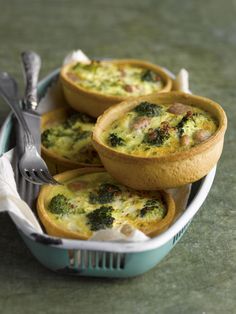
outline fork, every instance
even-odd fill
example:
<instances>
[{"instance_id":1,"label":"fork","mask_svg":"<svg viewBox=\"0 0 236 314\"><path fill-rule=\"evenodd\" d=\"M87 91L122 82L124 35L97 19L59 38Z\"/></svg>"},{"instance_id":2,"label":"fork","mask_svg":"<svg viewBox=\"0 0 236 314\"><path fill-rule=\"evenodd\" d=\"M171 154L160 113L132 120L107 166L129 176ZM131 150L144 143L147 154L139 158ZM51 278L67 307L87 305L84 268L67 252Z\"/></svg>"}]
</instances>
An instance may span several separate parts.
<instances>
[{"instance_id":1,"label":"fork","mask_svg":"<svg viewBox=\"0 0 236 314\"><path fill-rule=\"evenodd\" d=\"M43 184L51 184L55 185L59 184L51 175L46 164L39 154L35 146L34 140L26 122L19 106L20 101L18 95L18 90L16 81L9 74L5 72L0 72L0 94L2 97L10 107L14 113L24 131L24 152L19 162L19 169L22 176L28 181L34 184L42 185Z\"/></svg>"}]
</instances>

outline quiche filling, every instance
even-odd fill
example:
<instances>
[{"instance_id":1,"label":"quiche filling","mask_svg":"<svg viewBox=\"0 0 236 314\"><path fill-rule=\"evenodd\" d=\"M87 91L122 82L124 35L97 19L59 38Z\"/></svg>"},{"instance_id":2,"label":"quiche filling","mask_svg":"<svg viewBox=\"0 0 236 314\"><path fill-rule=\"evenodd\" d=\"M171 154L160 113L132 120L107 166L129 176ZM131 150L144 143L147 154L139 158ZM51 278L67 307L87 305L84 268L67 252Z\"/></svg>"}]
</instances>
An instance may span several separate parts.
<instances>
[{"instance_id":1,"label":"quiche filling","mask_svg":"<svg viewBox=\"0 0 236 314\"><path fill-rule=\"evenodd\" d=\"M56 186L52 189L45 205L47 213L52 221L59 226L64 229L81 233L87 237L92 236L93 232L103 229L110 228L116 229L127 223L132 226L144 232L150 231L160 221L164 218L167 213L166 205L162 197L160 192L156 191L149 192L145 191L136 191L126 187L118 183L106 172L99 172L97 173L85 174L60 186Z\"/></svg>"},{"instance_id":2,"label":"quiche filling","mask_svg":"<svg viewBox=\"0 0 236 314\"><path fill-rule=\"evenodd\" d=\"M136 66L128 65L121 65L96 61L92 61L90 64L78 63L69 69L67 73L68 78L73 81L77 85L89 90L102 93L108 95L128 97L126 96L135 96L144 95L160 91L163 87L163 82L161 78L158 74L151 70Z\"/></svg>"},{"instance_id":3,"label":"quiche filling","mask_svg":"<svg viewBox=\"0 0 236 314\"><path fill-rule=\"evenodd\" d=\"M168 105L162 104L155 104L144 101L140 103L134 108L113 122L102 134L102 138L103 142L114 150L136 156L146 156L144 157L160 156L186 150L206 140L214 134L218 127L217 121L207 112L199 108L193 106L176 103Z\"/></svg>"},{"instance_id":4,"label":"quiche filling","mask_svg":"<svg viewBox=\"0 0 236 314\"><path fill-rule=\"evenodd\" d=\"M99 157L96 152L93 148L91 142L91 135L94 127L95 121L93 118L83 113L73 113L67 118L62 122L58 122L54 123L51 127L44 130L41 136L41 141L43 146L53 153L59 156L70 160L75 162L79 162L92 164L96 164L100 163Z\"/></svg>"}]
</instances>

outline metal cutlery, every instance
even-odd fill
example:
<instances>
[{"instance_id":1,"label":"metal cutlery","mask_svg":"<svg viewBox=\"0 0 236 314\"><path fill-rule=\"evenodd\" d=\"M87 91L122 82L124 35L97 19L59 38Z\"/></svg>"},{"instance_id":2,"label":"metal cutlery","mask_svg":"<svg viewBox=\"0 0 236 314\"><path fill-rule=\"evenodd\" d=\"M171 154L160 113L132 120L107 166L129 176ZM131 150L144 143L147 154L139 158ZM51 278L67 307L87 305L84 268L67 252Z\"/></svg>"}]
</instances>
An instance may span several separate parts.
<instances>
[{"instance_id":1,"label":"metal cutlery","mask_svg":"<svg viewBox=\"0 0 236 314\"><path fill-rule=\"evenodd\" d=\"M19 169L23 177L30 182L34 184L58 184L58 182L53 178L49 172L46 164L41 157L36 149L34 140L26 122L22 113L21 109L19 105L20 101L18 95L18 90L16 81L6 72L0 72L0 94L3 98L8 104L11 108L19 122L21 126L24 131L24 152L19 162Z\"/></svg>"},{"instance_id":2,"label":"metal cutlery","mask_svg":"<svg viewBox=\"0 0 236 314\"><path fill-rule=\"evenodd\" d=\"M40 115L36 111L38 105L37 98L37 86L39 74L41 66L41 59L39 55L34 52L30 51L26 51L21 54L21 57L25 79L25 91L24 98L22 102L22 106L23 108L22 113L31 132L34 139L37 150L40 154L41 146L40 131L41 119ZM24 145L23 141L24 135L24 131L21 127L20 124L15 121L15 125L17 130L16 134L17 139L16 152L15 160L16 160L14 169L18 191L22 199L24 199L31 208L34 208L36 199L38 195L39 191L39 185L34 184L26 180L21 174L18 165L18 158L23 154L24 150Z\"/></svg>"},{"instance_id":3,"label":"metal cutlery","mask_svg":"<svg viewBox=\"0 0 236 314\"><path fill-rule=\"evenodd\" d=\"M41 66L41 59L39 55L32 51L24 51L26 52L22 52L21 56L25 78L26 83L24 101L24 109L27 110L33 110L35 113L38 106L37 95L37 86L39 73Z\"/></svg>"}]
</instances>

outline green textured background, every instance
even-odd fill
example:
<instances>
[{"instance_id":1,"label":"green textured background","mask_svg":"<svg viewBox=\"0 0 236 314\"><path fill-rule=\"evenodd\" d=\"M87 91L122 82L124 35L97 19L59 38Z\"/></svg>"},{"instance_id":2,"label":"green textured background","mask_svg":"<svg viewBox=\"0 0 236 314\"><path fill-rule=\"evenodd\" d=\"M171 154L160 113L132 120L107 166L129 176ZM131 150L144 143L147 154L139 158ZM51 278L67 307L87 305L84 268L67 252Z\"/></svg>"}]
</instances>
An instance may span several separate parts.
<instances>
[{"instance_id":1,"label":"green textured background","mask_svg":"<svg viewBox=\"0 0 236 314\"><path fill-rule=\"evenodd\" d=\"M226 135L224 152L219 164L215 182L206 202L181 241L171 253L155 268L141 277L127 280L114 280L64 277L53 273L44 268L35 260L24 246L7 214L0 214L0 314L29 313L98 313L146 313L187 314L236 313L236 284L235 219L235 201L236 189L235 178L236 74L236 1L225 0L199 1L181 0L97 1L34 1L0 0L1 17L0 22L0 70L7 70L19 80L22 92L23 83L19 58L20 52L27 49L35 50L42 56L43 66L41 77L60 65L65 54L72 49L81 48L90 56L131 57L146 59L165 66L175 72L184 67L189 70L191 87L194 92L211 98L222 104L229 117L229 127ZM0 117L2 122L9 110L6 105L0 102Z\"/></svg>"}]
</instances>

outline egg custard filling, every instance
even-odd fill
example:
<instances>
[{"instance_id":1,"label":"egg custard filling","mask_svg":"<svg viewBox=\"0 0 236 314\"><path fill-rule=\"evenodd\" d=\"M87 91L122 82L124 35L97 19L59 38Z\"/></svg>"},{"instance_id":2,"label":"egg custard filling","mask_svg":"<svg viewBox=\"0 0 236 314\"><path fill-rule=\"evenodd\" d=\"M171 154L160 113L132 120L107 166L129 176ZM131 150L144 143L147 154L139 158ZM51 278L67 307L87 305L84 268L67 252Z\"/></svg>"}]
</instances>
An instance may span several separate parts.
<instances>
[{"instance_id":1,"label":"egg custard filling","mask_svg":"<svg viewBox=\"0 0 236 314\"><path fill-rule=\"evenodd\" d=\"M77 85L88 90L114 96L135 96L144 95L160 91L163 87L163 82L160 76L155 72L151 70L136 66L126 64L122 65L97 61L92 61L90 64L78 63L72 66L67 73L67 77Z\"/></svg>"},{"instance_id":2,"label":"egg custard filling","mask_svg":"<svg viewBox=\"0 0 236 314\"><path fill-rule=\"evenodd\" d=\"M140 103L135 107L113 122L102 134L102 141L107 145L116 151L136 156L152 157L153 156L157 157L177 152L186 150L210 138L216 131L218 127L217 121L207 112L202 109L193 106L176 103L168 105L162 104L155 104L144 101Z\"/></svg>"},{"instance_id":3,"label":"egg custard filling","mask_svg":"<svg viewBox=\"0 0 236 314\"><path fill-rule=\"evenodd\" d=\"M41 141L43 146L51 152L59 156L70 160L75 162L79 162L92 164L96 164L100 163L99 157L96 152L93 148L91 142L91 136L95 123L95 119L83 113L73 113L62 122L56 122L52 124L49 128L45 129L41 135Z\"/></svg>"},{"instance_id":4,"label":"egg custard filling","mask_svg":"<svg viewBox=\"0 0 236 314\"><path fill-rule=\"evenodd\" d=\"M82 175L75 179L64 183L64 185L56 186L50 190L45 206L48 215L51 221L61 228L71 231L77 232L87 237L92 236L93 232L103 229L112 228L117 229L123 225L128 224L146 233L153 229L167 214L167 206L161 192L155 191L148 192L146 191L136 191L126 187L118 183L106 172L96 172Z\"/></svg>"}]
</instances>

